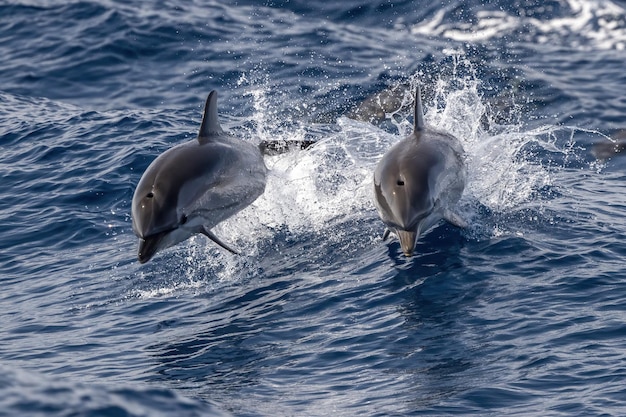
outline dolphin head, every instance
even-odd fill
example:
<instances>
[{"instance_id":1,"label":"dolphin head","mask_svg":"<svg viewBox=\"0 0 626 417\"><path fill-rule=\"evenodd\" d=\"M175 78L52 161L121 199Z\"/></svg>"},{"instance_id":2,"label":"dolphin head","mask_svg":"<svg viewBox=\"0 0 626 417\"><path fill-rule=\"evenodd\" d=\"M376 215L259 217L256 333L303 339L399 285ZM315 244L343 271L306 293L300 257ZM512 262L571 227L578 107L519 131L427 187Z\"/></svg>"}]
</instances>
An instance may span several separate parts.
<instances>
[{"instance_id":1,"label":"dolphin head","mask_svg":"<svg viewBox=\"0 0 626 417\"><path fill-rule=\"evenodd\" d=\"M168 235L178 228L181 222L176 218L174 210L168 209L166 204L164 204L166 200L158 190L150 191L142 193L136 193L133 199L132 209L133 229L135 233L139 238L138 257L139 262L143 264L150 260L156 253L159 249L163 249L168 246L166 238Z\"/></svg>"},{"instance_id":2,"label":"dolphin head","mask_svg":"<svg viewBox=\"0 0 626 417\"><path fill-rule=\"evenodd\" d=\"M199 145L193 141L169 149L154 160L146 170L136 188L132 202L132 220L133 230L139 238L138 258L141 264L149 261L157 251L167 248L183 241L196 233L202 233L202 225L212 225L222 220L218 212L223 203L219 197L220 187L225 182L222 173L224 166L229 163L231 152L227 145L210 143ZM197 210L198 205L202 205L203 210Z\"/></svg>"},{"instance_id":3,"label":"dolphin head","mask_svg":"<svg viewBox=\"0 0 626 417\"><path fill-rule=\"evenodd\" d=\"M141 264L150 260L158 250L170 246L167 236L186 222L186 217L180 211L177 206L178 197L170 182L160 177L158 159L147 169L140 181L135 191L132 203L132 229L139 238L138 259Z\"/></svg>"},{"instance_id":4,"label":"dolphin head","mask_svg":"<svg viewBox=\"0 0 626 417\"><path fill-rule=\"evenodd\" d=\"M419 155L418 159L411 152L407 152L406 143L400 143L385 155L378 165L374 175L375 202L379 215L389 230L393 232L398 236L402 250L406 256L412 256L417 240L422 232L429 227L429 221L435 207L435 203L432 196L428 173L433 164L427 155Z\"/></svg>"}]
</instances>

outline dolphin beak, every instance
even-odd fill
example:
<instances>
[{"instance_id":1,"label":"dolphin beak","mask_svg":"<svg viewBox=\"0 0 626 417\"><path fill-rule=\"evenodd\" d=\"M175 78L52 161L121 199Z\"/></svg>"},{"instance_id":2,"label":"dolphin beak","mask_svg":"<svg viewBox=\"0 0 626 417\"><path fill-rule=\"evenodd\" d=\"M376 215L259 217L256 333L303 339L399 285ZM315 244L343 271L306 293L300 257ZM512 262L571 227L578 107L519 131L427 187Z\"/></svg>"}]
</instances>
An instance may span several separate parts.
<instances>
[{"instance_id":1,"label":"dolphin beak","mask_svg":"<svg viewBox=\"0 0 626 417\"><path fill-rule=\"evenodd\" d=\"M138 255L138 259L141 264L143 264L147 262L154 256L158 249L159 244L162 237L161 233L156 235L152 236L139 240Z\"/></svg>"},{"instance_id":2,"label":"dolphin beak","mask_svg":"<svg viewBox=\"0 0 626 417\"><path fill-rule=\"evenodd\" d=\"M417 233L412 231L396 230L395 232L398 237L402 249L406 257L411 257L413 254L417 237Z\"/></svg>"}]
</instances>

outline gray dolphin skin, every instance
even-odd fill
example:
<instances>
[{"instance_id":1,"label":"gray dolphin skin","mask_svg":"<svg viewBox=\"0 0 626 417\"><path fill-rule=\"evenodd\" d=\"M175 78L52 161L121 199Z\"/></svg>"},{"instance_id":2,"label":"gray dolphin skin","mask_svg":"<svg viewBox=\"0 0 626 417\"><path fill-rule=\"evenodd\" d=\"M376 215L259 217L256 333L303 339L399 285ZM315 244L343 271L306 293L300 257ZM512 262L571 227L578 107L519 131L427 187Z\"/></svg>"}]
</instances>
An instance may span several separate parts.
<instances>
[{"instance_id":1,"label":"gray dolphin skin","mask_svg":"<svg viewBox=\"0 0 626 417\"><path fill-rule=\"evenodd\" d=\"M374 180L375 204L380 217L387 227L383 239L393 232L399 239L402 250L407 257L412 256L418 239L426 231L443 219L459 227L465 227L464 221L452 211L452 207L459 201L465 187L466 171L463 148L458 139L446 133L427 128L424 123L420 87L416 89L414 113L414 132L393 146L385 153L375 169Z\"/></svg>"},{"instance_id":2,"label":"gray dolphin skin","mask_svg":"<svg viewBox=\"0 0 626 417\"><path fill-rule=\"evenodd\" d=\"M232 216L253 202L264 192L267 171L260 148L224 132L219 124L217 110L217 92L212 90L206 101L203 119L197 139L173 147L157 157L148 167L139 181L132 200L132 227L139 240L138 259L141 264L147 262L159 251L177 244L196 234L202 234L230 252L238 253L214 235L211 229L219 223Z\"/></svg>"}]
</instances>

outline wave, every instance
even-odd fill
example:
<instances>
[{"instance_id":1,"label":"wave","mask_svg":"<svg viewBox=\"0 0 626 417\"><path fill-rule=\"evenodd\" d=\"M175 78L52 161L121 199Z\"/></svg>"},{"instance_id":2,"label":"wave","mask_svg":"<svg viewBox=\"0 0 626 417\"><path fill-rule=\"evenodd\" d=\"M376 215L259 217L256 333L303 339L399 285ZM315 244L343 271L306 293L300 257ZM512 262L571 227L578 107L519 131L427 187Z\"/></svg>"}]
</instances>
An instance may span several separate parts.
<instances>
[{"instance_id":1,"label":"wave","mask_svg":"<svg viewBox=\"0 0 626 417\"><path fill-rule=\"evenodd\" d=\"M555 2L527 4L513 10L459 10L460 6L453 4L438 10L430 20L414 25L410 28L411 33L445 38L460 42L475 42L480 43L500 39L506 39L513 42L522 41L565 46L583 50L602 49L626 50L626 9L610 0L560 0ZM461 15L462 21L458 21Z\"/></svg>"},{"instance_id":2,"label":"wave","mask_svg":"<svg viewBox=\"0 0 626 417\"><path fill-rule=\"evenodd\" d=\"M47 416L68 416L72 415L91 416L114 415L137 416L143 415L158 416L224 416L231 415L210 404L188 399L171 390L146 386L137 387L120 385L114 387L104 386L92 386L57 380L27 371L0 365L0 408L3 414L10 415Z\"/></svg>"}]
</instances>

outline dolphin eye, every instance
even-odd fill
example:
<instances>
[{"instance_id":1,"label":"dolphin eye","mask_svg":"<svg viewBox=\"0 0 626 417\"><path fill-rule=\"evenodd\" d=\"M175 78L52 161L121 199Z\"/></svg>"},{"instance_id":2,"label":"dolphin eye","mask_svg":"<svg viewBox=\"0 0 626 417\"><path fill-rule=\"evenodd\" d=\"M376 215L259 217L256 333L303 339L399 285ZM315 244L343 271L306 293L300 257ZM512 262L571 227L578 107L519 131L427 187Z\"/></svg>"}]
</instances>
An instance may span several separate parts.
<instances>
[{"instance_id":1,"label":"dolphin eye","mask_svg":"<svg viewBox=\"0 0 626 417\"><path fill-rule=\"evenodd\" d=\"M405 184L405 183L402 179L398 179L397 181L397 185L400 186L404 186Z\"/></svg>"},{"instance_id":2,"label":"dolphin eye","mask_svg":"<svg viewBox=\"0 0 626 417\"><path fill-rule=\"evenodd\" d=\"M154 196L155 195L151 192L150 192L145 196L148 198L153 198Z\"/></svg>"},{"instance_id":3,"label":"dolphin eye","mask_svg":"<svg viewBox=\"0 0 626 417\"><path fill-rule=\"evenodd\" d=\"M180 220L180 224L183 225L187 222L187 216L183 214Z\"/></svg>"}]
</instances>

